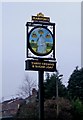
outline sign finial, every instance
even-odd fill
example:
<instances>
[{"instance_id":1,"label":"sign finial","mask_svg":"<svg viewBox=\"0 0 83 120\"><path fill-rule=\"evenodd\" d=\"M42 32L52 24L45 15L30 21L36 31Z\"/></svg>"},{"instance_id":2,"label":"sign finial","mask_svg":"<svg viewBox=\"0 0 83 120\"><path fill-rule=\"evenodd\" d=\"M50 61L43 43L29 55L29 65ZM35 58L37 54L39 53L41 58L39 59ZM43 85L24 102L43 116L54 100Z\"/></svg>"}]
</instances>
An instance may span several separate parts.
<instances>
[{"instance_id":1,"label":"sign finial","mask_svg":"<svg viewBox=\"0 0 83 120\"><path fill-rule=\"evenodd\" d=\"M43 15L41 12L36 15L39 17L44 17L44 13Z\"/></svg>"}]
</instances>

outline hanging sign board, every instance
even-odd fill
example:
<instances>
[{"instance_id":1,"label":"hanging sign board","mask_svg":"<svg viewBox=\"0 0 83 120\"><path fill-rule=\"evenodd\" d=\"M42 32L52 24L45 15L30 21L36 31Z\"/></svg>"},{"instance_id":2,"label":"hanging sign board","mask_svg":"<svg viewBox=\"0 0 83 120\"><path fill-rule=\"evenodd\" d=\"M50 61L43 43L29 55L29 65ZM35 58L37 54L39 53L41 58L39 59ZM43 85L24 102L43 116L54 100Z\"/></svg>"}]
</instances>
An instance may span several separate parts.
<instances>
[{"instance_id":1,"label":"hanging sign board","mask_svg":"<svg viewBox=\"0 0 83 120\"><path fill-rule=\"evenodd\" d=\"M56 67L55 50L55 23L51 23L49 17L45 17L44 14L40 13L39 12L36 16L32 16L32 22L27 22L26 27L27 27L26 31L27 35L27 43L26 41L27 46L26 51L27 60L25 60L25 70L43 71L47 71L51 72L52 71L56 71Z\"/></svg>"},{"instance_id":2,"label":"hanging sign board","mask_svg":"<svg viewBox=\"0 0 83 120\"><path fill-rule=\"evenodd\" d=\"M43 70L44 71L56 71L56 62L43 61L35 60L26 60L25 63L25 70L32 70L39 71Z\"/></svg>"}]
</instances>

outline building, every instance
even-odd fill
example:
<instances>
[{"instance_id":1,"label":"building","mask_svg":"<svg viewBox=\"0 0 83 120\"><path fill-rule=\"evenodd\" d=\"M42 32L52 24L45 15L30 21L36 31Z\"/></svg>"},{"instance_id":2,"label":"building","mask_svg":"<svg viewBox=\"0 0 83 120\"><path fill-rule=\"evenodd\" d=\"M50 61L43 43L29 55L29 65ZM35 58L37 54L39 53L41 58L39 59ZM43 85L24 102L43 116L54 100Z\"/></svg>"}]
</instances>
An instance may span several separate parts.
<instances>
[{"instance_id":1,"label":"building","mask_svg":"<svg viewBox=\"0 0 83 120\"><path fill-rule=\"evenodd\" d=\"M37 101L37 91L34 87L32 90L32 94L28 97L24 100L26 100L26 104L28 104L30 101L32 103Z\"/></svg>"},{"instance_id":2,"label":"building","mask_svg":"<svg viewBox=\"0 0 83 120\"><path fill-rule=\"evenodd\" d=\"M24 102L24 99L20 98L14 98L16 99L12 99L2 102L0 105L0 117L5 118L12 118L16 115L20 105Z\"/></svg>"}]
</instances>

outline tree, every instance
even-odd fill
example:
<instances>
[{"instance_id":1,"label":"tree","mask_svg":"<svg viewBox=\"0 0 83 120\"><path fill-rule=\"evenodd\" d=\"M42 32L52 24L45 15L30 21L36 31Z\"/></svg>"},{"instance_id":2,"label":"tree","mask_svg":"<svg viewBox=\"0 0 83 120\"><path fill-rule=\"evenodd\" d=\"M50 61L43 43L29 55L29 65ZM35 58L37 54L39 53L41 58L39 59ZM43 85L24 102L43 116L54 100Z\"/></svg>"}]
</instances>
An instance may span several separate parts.
<instances>
[{"instance_id":1,"label":"tree","mask_svg":"<svg viewBox=\"0 0 83 120\"><path fill-rule=\"evenodd\" d=\"M63 97L67 95L67 91L65 86L62 84L61 80L63 75L59 75L59 74L60 73L56 74L53 73L50 77L48 73L44 83L44 84L45 98L48 99L52 98L54 95L56 98L56 79L58 82L58 91L59 97Z\"/></svg>"},{"instance_id":2,"label":"tree","mask_svg":"<svg viewBox=\"0 0 83 120\"><path fill-rule=\"evenodd\" d=\"M31 40L32 43L34 43L34 40Z\"/></svg>"},{"instance_id":3,"label":"tree","mask_svg":"<svg viewBox=\"0 0 83 120\"><path fill-rule=\"evenodd\" d=\"M79 69L78 68L77 66L71 75L68 82L68 92L71 99L75 99L80 98L78 99L83 100L83 68Z\"/></svg>"},{"instance_id":4,"label":"tree","mask_svg":"<svg viewBox=\"0 0 83 120\"><path fill-rule=\"evenodd\" d=\"M59 114L57 119L56 110L57 100L49 99L50 100L45 100L44 105L44 120L72 120L72 116L71 111L72 113L72 107L70 101L68 99L60 98L58 99L59 109ZM38 102L33 102L35 103L22 104L24 105L20 106L19 111L18 111L16 116L17 118L21 118L22 120L22 118L26 120L26 119L31 120L39 120L39 116L38 118L39 114L39 106Z\"/></svg>"},{"instance_id":5,"label":"tree","mask_svg":"<svg viewBox=\"0 0 83 120\"><path fill-rule=\"evenodd\" d=\"M72 107L73 109L72 110L73 120L83 120L83 106L82 102L78 99L74 100L76 101L72 101Z\"/></svg>"},{"instance_id":6,"label":"tree","mask_svg":"<svg viewBox=\"0 0 83 120\"><path fill-rule=\"evenodd\" d=\"M32 89L35 88L36 88L36 82L33 80L29 79L28 75L27 77L26 75L25 78L23 85L22 83L22 86L20 86L19 90L20 88L18 95L24 97L25 98L31 95Z\"/></svg>"}]
</instances>

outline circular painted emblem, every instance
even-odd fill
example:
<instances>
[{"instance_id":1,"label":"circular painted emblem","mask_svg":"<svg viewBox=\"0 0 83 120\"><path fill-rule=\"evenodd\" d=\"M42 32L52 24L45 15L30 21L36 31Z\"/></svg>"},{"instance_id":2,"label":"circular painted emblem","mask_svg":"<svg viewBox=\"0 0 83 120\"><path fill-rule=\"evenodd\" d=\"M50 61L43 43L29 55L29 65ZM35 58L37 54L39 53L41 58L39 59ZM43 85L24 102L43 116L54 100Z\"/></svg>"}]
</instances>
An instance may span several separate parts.
<instances>
[{"instance_id":1,"label":"circular painted emblem","mask_svg":"<svg viewBox=\"0 0 83 120\"><path fill-rule=\"evenodd\" d=\"M52 51L53 47L53 37L51 31L45 27L39 26L37 27L36 27L32 29L31 30L29 34L29 44L30 50L31 50L33 54L41 56L47 55Z\"/></svg>"}]
</instances>

